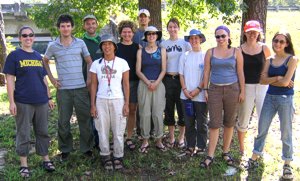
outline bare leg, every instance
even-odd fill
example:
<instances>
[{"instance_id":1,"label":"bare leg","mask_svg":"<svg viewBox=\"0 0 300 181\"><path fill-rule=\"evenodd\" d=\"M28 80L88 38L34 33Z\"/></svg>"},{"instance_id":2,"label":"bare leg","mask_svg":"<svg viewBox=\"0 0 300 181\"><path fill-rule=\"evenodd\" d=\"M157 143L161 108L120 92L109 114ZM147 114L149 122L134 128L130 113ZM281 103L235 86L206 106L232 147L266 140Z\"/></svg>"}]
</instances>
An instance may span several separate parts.
<instances>
[{"instance_id":1,"label":"bare leg","mask_svg":"<svg viewBox=\"0 0 300 181\"><path fill-rule=\"evenodd\" d=\"M175 130L175 126L168 126L169 132L169 143L172 144L175 140L174 134Z\"/></svg>"},{"instance_id":2,"label":"bare leg","mask_svg":"<svg viewBox=\"0 0 300 181\"><path fill-rule=\"evenodd\" d=\"M179 144L184 142L185 130L185 126L179 126L179 131L178 140Z\"/></svg>"},{"instance_id":3,"label":"bare leg","mask_svg":"<svg viewBox=\"0 0 300 181\"><path fill-rule=\"evenodd\" d=\"M219 128L215 128L217 129L210 128L209 131L209 139L208 152L208 156L213 157L214 157L214 154L218 140L219 130Z\"/></svg>"},{"instance_id":4,"label":"bare leg","mask_svg":"<svg viewBox=\"0 0 300 181\"><path fill-rule=\"evenodd\" d=\"M27 158L27 156L20 156L21 167L28 167Z\"/></svg>"},{"instance_id":5,"label":"bare leg","mask_svg":"<svg viewBox=\"0 0 300 181\"><path fill-rule=\"evenodd\" d=\"M239 145L240 148L239 149L240 153L244 153L245 147L244 148L244 143L246 132L242 132L238 131L238 135Z\"/></svg>"},{"instance_id":6,"label":"bare leg","mask_svg":"<svg viewBox=\"0 0 300 181\"><path fill-rule=\"evenodd\" d=\"M234 127L224 127L223 142L223 153L228 153L230 149L230 146L232 138Z\"/></svg>"},{"instance_id":7,"label":"bare leg","mask_svg":"<svg viewBox=\"0 0 300 181\"><path fill-rule=\"evenodd\" d=\"M130 139L131 139L132 135L133 135L133 131L135 127L136 123L136 114L137 104L133 103L130 103L129 106L129 113L127 125L127 138Z\"/></svg>"}]
</instances>

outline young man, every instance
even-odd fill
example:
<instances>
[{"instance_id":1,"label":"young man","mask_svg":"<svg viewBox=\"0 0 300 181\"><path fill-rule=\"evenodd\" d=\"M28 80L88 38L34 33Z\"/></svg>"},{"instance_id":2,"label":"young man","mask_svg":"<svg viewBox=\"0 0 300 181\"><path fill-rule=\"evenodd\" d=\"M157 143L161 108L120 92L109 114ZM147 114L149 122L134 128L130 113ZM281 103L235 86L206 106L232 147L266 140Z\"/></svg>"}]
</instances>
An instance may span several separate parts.
<instances>
[{"instance_id":1,"label":"young man","mask_svg":"<svg viewBox=\"0 0 300 181\"><path fill-rule=\"evenodd\" d=\"M99 44L101 40L101 39L98 33L96 32L98 27L98 23L96 17L93 15L86 15L83 19L83 29L86 31L83 36L83 40L85 43L87 47L89 52L92 59L93 62L101 57L101 52L99 48ZM94 122L92 117L91 120L94 138L94 146L95 148L99 148L99 138L98 133L94 125ZM82 65L83 75L86 82L87 76L87 65L85 61L83 59L83 67Z\"/></svg>"},{"instance_id":2,"label":"young man","mask_svg":"<svg viewBox=\"0 0 300 181\"><path fill-rule=\"evenodd\" d=\"M80 150L87 156L91 157L92 155L93 140L92 129L90 122L90 105L87 86L90 86L90 73L87 77L87 85L84 80L82 69L82 57L83 57L89 70L89 68L92 62L91 58L85 43L81 40L72 36L72 31L74 26L74 22L71 16L66 14L64 15L60 15L57 21L57 27L61 35L54 41L49 44L43 59L50 81L57 89L58 119L58 138L59 150L62 152L61 157L61 161L65 161L68 157L70 152L73 151L73 138L70 129L70 120L74 107L75 109L80 131ZM54 78L48 64L50 58L54 57L58 76L58 80Z\"/></svg>"},{"instance_id":3,"label":"young man","mask_svg":"<svg viewBox=\"0 0 300 181\"><path fill-rule=\"evenodd\" d=\"M146 47L147 43L148 42L142 41L142 40L144 36L145 29L148 27L150 20L150 12L146 9L141 9L138 14L138 17L139 27L135 33L133 38L133 42L138 44L142 47Z\"/></svg>"}]
</instances>

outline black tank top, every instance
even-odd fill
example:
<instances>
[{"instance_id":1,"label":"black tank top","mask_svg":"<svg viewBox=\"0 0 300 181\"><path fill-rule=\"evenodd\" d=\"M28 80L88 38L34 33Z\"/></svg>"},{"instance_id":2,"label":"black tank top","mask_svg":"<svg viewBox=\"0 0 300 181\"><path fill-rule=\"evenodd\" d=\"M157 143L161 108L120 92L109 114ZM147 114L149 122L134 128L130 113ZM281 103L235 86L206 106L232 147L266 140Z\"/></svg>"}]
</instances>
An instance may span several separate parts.
<instances>
[{"instance_id":1,"label":"black tank top","mask_svg":"<svg viewBox=\"0 0 300 181\"><path fill-rule=\"evenodd\" d=\"M244 69L245 83L248 84L255 84L259 83L260 79L260 76L264 65L265 59L263 48L262 48L261 52L257 54L252 55L246 54L242 48L242 52L244 60Z\"/></svg>"}]
</instances>

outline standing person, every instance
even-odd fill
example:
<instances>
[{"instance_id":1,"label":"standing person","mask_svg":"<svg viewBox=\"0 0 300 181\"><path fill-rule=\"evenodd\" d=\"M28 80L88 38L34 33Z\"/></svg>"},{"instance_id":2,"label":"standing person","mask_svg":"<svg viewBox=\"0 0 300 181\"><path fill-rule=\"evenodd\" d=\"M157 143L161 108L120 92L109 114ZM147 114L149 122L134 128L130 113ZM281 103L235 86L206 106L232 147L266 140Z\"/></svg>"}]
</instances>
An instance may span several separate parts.
<instances>
[{"instance_id":1,"label":"standing person","mask_svg":"<svg viewBox=\"0 0 300 181\"><path fill-rule=\"evenodd\" d=\"M217 46L208 50L205 56L204 83L204 90L206 90L206 98L208 102L208 106L210 118L209 127L209 143L207 156L203 162L201 162L200 166L206 168L210 166L213 161L214 155L218 140L220 127L224 124L223 145L223 151L222 156L228 165L232 165L234 161L229 152L237 113L238 105L245 99L245 84L243 68L243 57L241 51L231 46L230 31L227 27L222 25L217 27L215 31L215 35L217 43Z\"/></svg>"},{"instance_id":2,"label":"standing person","mask_svg":"<svg viewBox=\"0 0 300 181\"><path fill-rule=\"evenodd\" d=\"M80 134L80 150L86 155L84 156L92 157L93 138L92 129L90 122L90 112L89 114L90 105L88 91L87 87L90 83L90 73L87 77L87 86L84 80L82 69L82 56L87 64L88 69L92 62L89 52L83 40L73 37L72 32L74 25L73 19L70 15L64 14L59 16L56 24L59 31L60 35L57 39L49 44L44 57L44 62L50 81L57 89L58 116L58 146L60 151L62 152L61 157L61 161L67 160L70 152L73 151L73 139L70 128L70 119L73 112L73 107L75 110L79 126ZM58 79L54 78L49 67L49 60L51 57L55 57L56 68L58 75Z\"/></svg>"},{"instance_id":3,"label":"standing person","mask_svg":"<svg viewBox=\"0 0 300 181\"><path fill-rule=\"evenodd\" d=\"M93 15L86 15L83 19L83 29L86 31L83 36L83 40L85 43L87 47L91 57L92 61L96 61L95 60L100 58L101 56L101 52L99 48L99 44L101 39L98 33L96 32L98 27L98 23L96 17ZM91 122L93 131L94 139L95 144L94 145L95 148L99 148L99 138L98 133L95 127L94 123L93 118L91 118ZM85 82L87 81L87 64L84 59L82 62L82 69Z\"/></svg>"},{"instance_id":4,"label":"standing person","mask_svg":"<svg viewBox=\"0 0 300 181\"><path fill-rule=\"evenodd\" d=\"M201 44L206 41L205 35L201 33L201 30L192 29L187 37L185 35L185 40L189 42L192 47L192 50L186 52L181 56L179 66L180 81L182 89L180 97L182 101L182 108L184 113L184 117L186 129L185 136L186 134L187 146L186 153L191 156L198 152L203 154L206 148L207 140L207 132L208 110L204 91L202 91L203 83L204 63L204 59L205 53L201 49ZM187 107L189 105L192 110L188 110Z\"/></svg>"},{"instance_id":5,"label":"standing person","mask_svg":"<svg viewBox=\"0 0 300 181\"><path fill-rule=\"evenodd\" d=\"M294 87L293 89L296 68L298 60L294 52L293 45L290 34L287 32L277 32L272 39L272 47L275 55L267 59L265 66L264 66L260 81L263 84L270 84L266 94L260 116L258 126L258 134L254 141L254 147L252 156L248 162L248 168L250 169L258 166L258 157L261 156L263 151L267 134L272 121L276 113L278 113L280 122L280 128L282 144L282 159L284 162L282 179L293 179L292 168L289 163L293 160L292 128L292 122L295 110L293 103Z\"/></svg>"},{"instance_id":6,"label":"standing person","mask_svg":"<svg viewBox=\"0 0 300 181\"><path fill-rule=\"evenodd\" d=\"M176 142L174 134L175 130L175 117L174 113L176 104L176 108L178 117L178 121L177 123L179 127L178 146L179 148L183 148L185 145L184 141L185 127L183 114L180 97L181 88L178 71L179 63L180 56L186 51L191 49L189 43L178 37L178 33L180 29L179 21L175 18L171 18L167 24L167 29L169 33L170 37L168 40L162 42L160 46L166 49L167 57L167 72L163 80L166 90L166 100L165 115L164 124L168 126L169 132L169 139L167 142L166 146L171 148L174 147Z\"/></svg>"},{"instance_id":7,"label":"standing person","mask_svg":"<svg viewBox=\"0 0 300 181\"><path fill-rule=\"evenodd\" d=\"M15 116L16 124L16 151L20 158L21 165L20 170L20 176L26 178L30 176L30 171L28 167L27 158L29 154L30 146L30 136L31 120L32 123L36 140L36 153L42 157L43 161L42 166L46 171L51 172L55 170L55 168L48 155L48 150L50 143L50 138L48 134L48 108L53 109L54 105L49 90L46 77L46 71L43 66L42 57L38 52L32 49L32 47L35 38L33 28L26 26L19 29L19 39L21 43L21 48L11 52L8 56L6 60L3 72L6 74L8 98L9 100L9 108L11 115Z\"/></svg>"},{"instance_id":8,"label":"standing person","mask_svg":"<svg viewBox=\"0 0 300 181\"><path fill-rule=\"evenodd\" d=\"M144 37L144 41L148 42L147 46L143 48L138 50L137 57L136 71L137 75L140 79L138 90L138 101L141 129L141 134L143 138L143 142L141 146L139 151L146 154L149 147L149 143L151 124L151 117L154 124L154 136L156 139L156 148L162 151L167 151L166 147L162 144L163 128L163 113L165 106L165 88L162 80L165 74L166 70L166 49L156 46L156 41L161 39L162 35L162 32L157 30L157 27L149 26L145 31Z\"/></svg>"},{"instance_id":9,"label":"standing person","mask_svg":"<svg viewBox=\"0 0 300 181\"><path fill-rule=\"evenodd\" d=\"M118 170L123 168L123 163L122 159L124 155L124 136L126 125L126 116L128 116L129 110L129 67L127 61L114 55L117 50L116 40L115 42L113 35L106 34L101 37L101 41L99 45L100 48L103 53L103 57L93 63L90 70L92 75L91 94L91 114L94 118L96 129L98 130L99 138L100 154L102 157L103 164L105 169L109 170L114 168ZM109 138L110 128L113 133L113 154L114 158L112 162L110 156L110 149Z\"/></svg>"},{"instance_id":10,"label":"standing person","mask_svg":"<svg viewBox=\"0 0 300 181\"><path fill-rule=\"evenodd\" d=\"M146 47L147 43L148 42L143 41L144 33L145 33L145 29L149 26L150 18L150 12L146 9L141 9L138 14L138 20L139 26L135 33L134 32L133 41L134 42L138 44L142 47Z\"/></svg>"},{"instance_id":11,"label":"standing person","mask_svg":"<svg viewBox=\"0 0 300 181\"><path fill-rule=\"evenodd\" d=\"M244 64L245 88L245 101L240 104L238 112L238 120L236 126L238 131L238 135L240 150L241 155L244 155L244 141L246 133L254 106L255 105L258 119L260 115L263 102L268 86L259 83L261 73L267 57L271 55L269 48L264 44L259 42L261 38L262 29L261 29L259 21L251 20L245 23L244 30L244 38L243 36L244 43L240 47L243 56Z\"/></svg>"},{"instance_id":12,"label":"standing person","mask_svg":"<svg viewBox=\"0 0 300 181\"><path fill-rule=\"evenodd\" d=\"M135 149L135 145L132 140L132 137L133 133L136 123L136 119L137 99L137 95L138 81L139 79L136 74L136 59L137 52L139 48L139 45L133 42L132 40L134 33L136 30L136 24L131 21L124 20L119 23L118 28L119 33L121 37L121 42L117 44L118 50L117 48L116 56L117 56L126 60L129 65L130 69L129 76L130 88L129 109L129 113L127 125L127 137L125 143L127 147L131 151Z\"/></svg>"}]
</instances>

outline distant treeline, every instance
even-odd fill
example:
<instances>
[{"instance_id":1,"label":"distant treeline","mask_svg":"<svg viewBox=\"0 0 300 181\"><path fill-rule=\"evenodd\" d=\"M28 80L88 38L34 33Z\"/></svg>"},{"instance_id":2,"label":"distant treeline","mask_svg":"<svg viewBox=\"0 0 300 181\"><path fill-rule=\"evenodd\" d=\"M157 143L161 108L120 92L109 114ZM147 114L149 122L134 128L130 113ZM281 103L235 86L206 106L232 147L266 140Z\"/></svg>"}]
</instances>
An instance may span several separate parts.
<instances>
[{"instance_id":1,"label":"distant treeline","mask_svg":"<svg viewBox=\"0 0 300 181\"><path fill-rule=\"evenodd\" d=\"M267 10L274 11L278 11L282 10L287 11L296 11L300 10L300 6L298 5L295 5L291 6L269 6L268 5Z\"/></svg>"}]
</instances>

